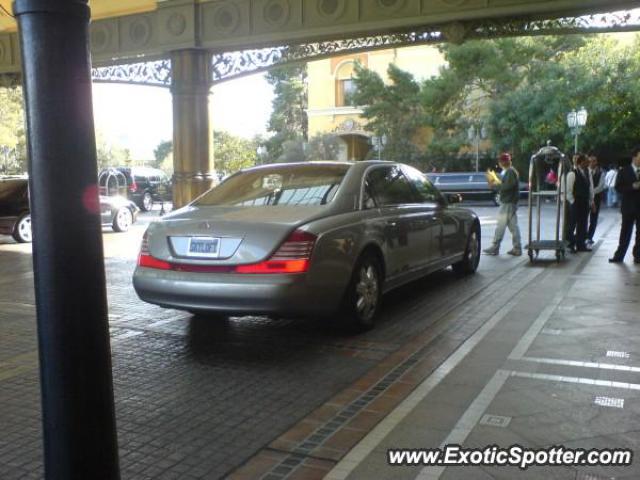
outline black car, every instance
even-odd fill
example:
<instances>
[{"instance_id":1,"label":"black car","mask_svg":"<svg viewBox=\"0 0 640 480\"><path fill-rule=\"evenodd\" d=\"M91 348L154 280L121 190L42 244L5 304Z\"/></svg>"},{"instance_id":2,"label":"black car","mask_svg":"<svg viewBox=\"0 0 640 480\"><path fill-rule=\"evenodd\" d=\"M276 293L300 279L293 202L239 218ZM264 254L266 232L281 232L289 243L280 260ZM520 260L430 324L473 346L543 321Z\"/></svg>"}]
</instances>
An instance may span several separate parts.
<instances>
[{"instance_id":1,"label":"black car","mask_svg":"<svg viewBox=\"0 0 640 480\"><path fill-rule=\"evenodd\" d=\"M431 181L441 192L445 193L460 194L466 200L491 200L495 205L499 205L499 193L497 189L493 188L489 185L484 172L456 172L454 173L428 173L427 176ZM525 182L520 182L520 194L521 198L526 198L529 185Z\"/></svg>"},{"instance_id":2,"label":"black car","mask_svg":"<svg viewBox=\"0 0 640 480\"><path fill-rule=\"evenodd\" d=\"M107 190L111 190L110 186L102 185L103 179L114 178L108 174L114 171L121 173L125 177L127 195L129 199L133 201L144 211L149 211L155 202L160 203L172 201L172 189L171 182L165 173L161 170L149 167L111 167L100 172L100 187L104 188L106 186Z\"/></svg>"},{"instance_id":3,"label":"black car","mask_svg":"<svg viewBox=\"0 0 640 480\"><path fill-rule=\"evenodd\" d=\"M12 235L17 242L31 242L32 238L28 188L28 179L24 177L18 178L0 178L0 234ZM100 195L101 218L102 226L111 226L115 232L126 232L136 219L139 209L134 203L120 196L107 197Z\"/></svg>"}]
</instances>

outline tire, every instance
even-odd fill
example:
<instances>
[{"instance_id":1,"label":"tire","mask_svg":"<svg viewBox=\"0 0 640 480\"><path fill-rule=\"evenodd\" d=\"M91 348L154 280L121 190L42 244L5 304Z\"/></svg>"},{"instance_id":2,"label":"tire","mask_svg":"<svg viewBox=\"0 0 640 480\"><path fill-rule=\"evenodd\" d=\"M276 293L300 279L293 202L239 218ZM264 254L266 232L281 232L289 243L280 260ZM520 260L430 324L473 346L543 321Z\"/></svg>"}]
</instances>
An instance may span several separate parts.
<instances>
[{"instance_id":1,"label":"tire","mask_svg":"<svg viewBox=\"0 0 640 480\"><path fill-rule=\"evenodd\" d=\"M133 222L133 216L131 212L128 207L121 207L116 213L113 220L112 227L115 232L125 232L129 229Z\"/></svg>"},{"instance_id":2,"label":"tire","mask_svg":"<svg viewBox=\"0 0 640 480\"><path fill-rule=\"evenodd\" d=\"M369 331L374 326L376 317L381 303L383 274L379 259L375 254L365 252L358 260L353 270L351 280L347 288L342 307L342 312L350 327L357 332Z\"/></svg>"},{"instance_id":3,"label":"tire","mask_svg":"<svg viewBox=\"0 0 640 480\"><path fill-rule=\"evenodd\" d=\"M477 225L473 225L467 241L463 260L452 265L454 272L460 274L471 274L475 273L478 267L480 259L481 245L480 231Z\"/></svg>"},{"instance_id":4,"label":"tire","mask_svg":"<svg viewBox=\"0 0 640 480\"><path fill-rule=\"evenodd\" d=\"M153 205L153 199L151 193L147 191L143 195L140 201L140 205L139 205L142 211L147 212L151 210Z\"/></svg>"},{"instance_id":5,"label":"tire","mask_svg":"<svg viewBox=\"0 0 640 480\"><path fill-rule=\"evenodd\" d=\"M499 192L494 192L492 196L492 202L493 202L495 206L499 206L500 204L499 200L500 196Z\"/></svg>"},{"instance_id":6,"label":"tire","mask_svg":"<svg viewBox=\"0 0 640 480\"><path fill-rule=\"evenodd\" d=\"M20 243L28 243L32 242L32 235L31 218L30 214L24 214L18 221L15 226L14 231L12 235L15 240Z\"/></svg>"}]
</instances>

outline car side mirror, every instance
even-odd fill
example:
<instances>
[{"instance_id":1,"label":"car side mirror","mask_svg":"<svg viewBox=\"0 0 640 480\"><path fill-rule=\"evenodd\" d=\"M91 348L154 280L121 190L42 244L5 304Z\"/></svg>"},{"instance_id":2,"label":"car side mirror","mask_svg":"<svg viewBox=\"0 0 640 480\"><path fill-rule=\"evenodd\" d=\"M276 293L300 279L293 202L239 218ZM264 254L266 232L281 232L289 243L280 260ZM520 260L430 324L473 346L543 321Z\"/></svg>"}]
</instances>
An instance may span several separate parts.
<instances>
[{"instance_id":1,"label":"car side mirror","mask_svg":"<svg viewBox=\"0 0 640 480\"><path fill-rule=\"evenodd\" d=\"M449 193L445 195L445 196L449 204L454 204L461 203L463 199L462 200L462 195L455 193Z\"/></svg>"}]
</instances>

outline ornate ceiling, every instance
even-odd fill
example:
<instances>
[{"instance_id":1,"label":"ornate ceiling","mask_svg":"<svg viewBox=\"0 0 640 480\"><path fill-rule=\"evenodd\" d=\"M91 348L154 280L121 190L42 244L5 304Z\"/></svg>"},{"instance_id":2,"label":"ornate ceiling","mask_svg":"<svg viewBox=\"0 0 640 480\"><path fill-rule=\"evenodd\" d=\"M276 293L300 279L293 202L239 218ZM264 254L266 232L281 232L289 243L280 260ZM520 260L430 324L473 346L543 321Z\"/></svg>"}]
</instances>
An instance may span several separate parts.
<instances>
[{"instance_id":1,"label":"ornate ceiling","mask_svg":"<svg viewBox=\"0 0 640 480\"><path fill-rule=\"evenodd\" d=\"M95 20L106 18L151 11L155 9L157 4L156 0L90 0L89 2L92 12L92 16ZM0 6L4 8L5 12L0 8L0 33L16 31L16 22L6 12L13 13L11 7L13 0L0 0Z\"/></svg>"},{"instance_id":2,"label":"ornate ceiling","mask_svg":"<svg viewBox=\"0 0 640 480\"><path fill-rule=\"evenodd\" d=\"M608 26L619 30L640 28L640 17L637 10L632 18L624 14L607 15L607 22L587 15L599 12L612 12L640 6L638 0L163 0L92 0L91 48L94 65L101 66L157 61L153 64L109 70L95 73L100 78L165 85L170 81L169 51L186 48L208 49L212 55L212 82L267 68L275 64L314 58L359 50L444 41L458 42L468 38L487 38L495 36L552 33L592 30ZM17 34L5 31L14 27L13 19L2 13L0 27L0 74L20 71ZM8 9L10 0L0 0L1 5Z\"/></svg>"}]
</instances>

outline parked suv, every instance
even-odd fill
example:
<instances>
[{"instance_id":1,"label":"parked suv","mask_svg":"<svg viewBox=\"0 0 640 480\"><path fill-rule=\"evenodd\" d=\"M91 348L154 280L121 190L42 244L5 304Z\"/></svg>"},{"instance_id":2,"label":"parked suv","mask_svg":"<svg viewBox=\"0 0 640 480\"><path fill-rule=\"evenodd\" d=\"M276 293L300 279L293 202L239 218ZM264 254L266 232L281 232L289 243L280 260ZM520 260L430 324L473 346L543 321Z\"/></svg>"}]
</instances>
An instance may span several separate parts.
<instances>
[{"instance_id":1,"label":"parked suv","mask_svg":"<svg viewBox=\"0 0 640 480\"><path fill-rule=\"evenodd\" d=\"M137 204L142 211L150 211L154 202L168 202L172 200L172 189L171 182L165 173L161 170L149 167L113 167L125 176L127 185L127 197Z\"/></svg>"}]
</instances>

